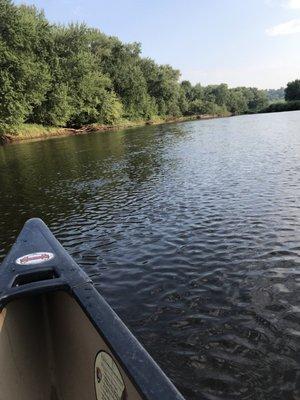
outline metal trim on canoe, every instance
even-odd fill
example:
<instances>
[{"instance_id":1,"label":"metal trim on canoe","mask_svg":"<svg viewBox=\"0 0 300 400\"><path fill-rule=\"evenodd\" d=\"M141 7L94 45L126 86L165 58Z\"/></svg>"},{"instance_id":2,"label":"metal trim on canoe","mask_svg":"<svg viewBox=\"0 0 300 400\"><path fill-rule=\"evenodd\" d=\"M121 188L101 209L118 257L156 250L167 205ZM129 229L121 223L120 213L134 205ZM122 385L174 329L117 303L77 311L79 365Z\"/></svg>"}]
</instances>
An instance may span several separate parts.
<instances>
[{"instance_id":1,"label":"metal trim on canoe","mask_svg":"<svg viewBox=\"0 0 300 400\"><path fill-rule=\"evenodd\" d=\"M0 268L0 309L4 308L7 304L19 298L56 291L64 291L68 293L74 298L126 373L144 400L185 400L175 387L128 329L95 288L91 280L62 247L42 220L36 218L27 221L18 238Z\"/></svg>"}]
</instances>

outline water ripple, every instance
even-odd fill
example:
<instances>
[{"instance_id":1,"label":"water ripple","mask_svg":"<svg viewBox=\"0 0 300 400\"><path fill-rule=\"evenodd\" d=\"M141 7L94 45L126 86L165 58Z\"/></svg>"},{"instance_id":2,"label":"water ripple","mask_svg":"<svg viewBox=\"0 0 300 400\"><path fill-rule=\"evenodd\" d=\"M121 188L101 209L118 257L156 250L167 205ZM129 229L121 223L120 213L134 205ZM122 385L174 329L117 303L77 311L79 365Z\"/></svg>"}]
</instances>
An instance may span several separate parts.
<instances>
[{"instance_id":1,"label":"water ripple","mask_svg":"<svg viewBox=\"0 0 300 400\"><path fill-rule=\"evenodd\" d=\"M33 216L41 217L90 276L98 289L115 309L188 399L231 400L294 400L300 398L300 301L300 134L300 112L241 117L143 128L121 132L72 137L10 146L0 149L1 218L0 223L0 260L4 256L24 221Z\"/></svg>"}]
</instances>

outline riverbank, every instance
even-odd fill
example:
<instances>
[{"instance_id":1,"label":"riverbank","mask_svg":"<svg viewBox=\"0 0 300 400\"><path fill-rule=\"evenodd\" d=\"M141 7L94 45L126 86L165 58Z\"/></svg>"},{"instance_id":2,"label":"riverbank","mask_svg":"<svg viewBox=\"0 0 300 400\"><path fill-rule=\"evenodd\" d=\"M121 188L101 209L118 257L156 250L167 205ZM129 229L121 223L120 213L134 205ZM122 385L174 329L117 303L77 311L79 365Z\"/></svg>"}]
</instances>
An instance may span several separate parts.
<instances>
[{"instance_id":1,"label":"riverbank","mask_svg":"<svg viewBox=\"0 0 300 400\"><path fill-rule=\"evenodd\" d=\"M300 100L296 100L292 101L289 101L275 102L271 104L266 108L262 110L261 109L261 113L266 113L281 112L292 111L296 111L300 110Z\"/></svg>"},{"instance_id":2,"label":"riverbank","mask_svg":"<svg viewBox=\"0 0 300 400\"><path fill-rule=\"evenodd\" d=\"M204 120L232 116L229 112L225 115L215 115L211 114L187 116L178 117L156 118L146 121L142 120L136 121L132 121L124 120L118 124L112 125L93 124L84 126L78 129L70 128L49 127L35 124L22 124L16 128L16 132L7 134L0 135L0 145L24 141L37 140L42 140L50 138L68 136L88 134L95 132L116 131L124 129L132 128L150 125L154 125L183 122L197 120Z\"/></svg>"}]
</instances>

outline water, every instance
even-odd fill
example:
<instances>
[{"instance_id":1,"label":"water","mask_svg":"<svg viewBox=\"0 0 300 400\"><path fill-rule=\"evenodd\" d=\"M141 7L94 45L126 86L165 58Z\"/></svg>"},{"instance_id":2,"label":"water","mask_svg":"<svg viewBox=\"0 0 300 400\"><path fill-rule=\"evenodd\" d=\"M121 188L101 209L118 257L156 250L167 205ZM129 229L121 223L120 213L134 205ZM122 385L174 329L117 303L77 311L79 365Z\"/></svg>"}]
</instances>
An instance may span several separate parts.
<instances>
[{"instance_id":1,"label":"water","mask_svg":"<svg viewBox=\"0 0 300 400\"><path fill-rule=\"evenodd\" d=\"M0 260L8 250L26 219L35 216L43 218L64 245L92 278L100 291L188 399L300 400L300 111L147 127L115 133L104 133L11 145L0 149L0 210Z\"/></svg>"}]
</instances>

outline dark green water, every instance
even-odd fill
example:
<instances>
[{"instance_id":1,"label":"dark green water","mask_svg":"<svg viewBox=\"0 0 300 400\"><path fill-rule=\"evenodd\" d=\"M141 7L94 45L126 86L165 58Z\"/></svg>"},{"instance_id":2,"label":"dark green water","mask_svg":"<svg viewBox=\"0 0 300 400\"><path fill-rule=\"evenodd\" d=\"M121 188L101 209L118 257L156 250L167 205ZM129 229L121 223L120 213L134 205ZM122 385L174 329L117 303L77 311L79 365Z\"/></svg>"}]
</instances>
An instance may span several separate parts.
<instances>
[{"instance_id":1,"label":"dark green water","mask_svg":"<svg viewBox=\"0 0 300 400\"><path fill-rule=\"evenodd\" d=\"M96 134L12 145L0 149L0 260L4 257L26 219L35 216L43 218L62 243L92 278L100 291L188 399L296 400L300 398L300 163L300 111L185 123L143 128L115 133Z\"/></svg>"}]
</instances>

